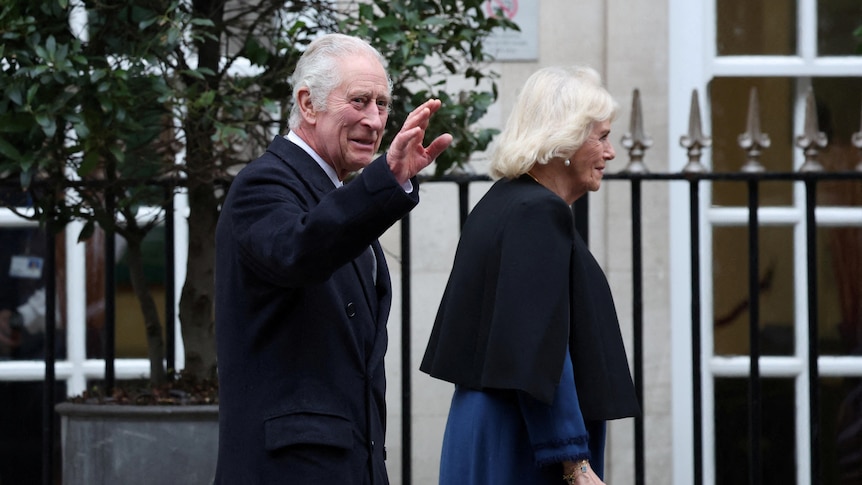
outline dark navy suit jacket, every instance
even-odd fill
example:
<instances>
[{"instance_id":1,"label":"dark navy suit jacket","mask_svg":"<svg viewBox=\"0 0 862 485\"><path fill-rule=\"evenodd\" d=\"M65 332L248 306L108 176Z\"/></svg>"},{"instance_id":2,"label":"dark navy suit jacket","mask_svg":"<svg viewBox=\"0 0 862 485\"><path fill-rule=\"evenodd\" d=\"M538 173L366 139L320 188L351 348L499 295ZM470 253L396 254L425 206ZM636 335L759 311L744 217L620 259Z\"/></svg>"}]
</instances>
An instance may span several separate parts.
<instances>
[{"instance_id":1,"label":"dark navy suit jacket","mask_svg":"<svg viewBox=\"0 0 862 485\"><path fill-rule=\"evenodd\" d=\"M385 395L384 355L387 345L386 322L391 304L391 286L387 266L377 238L418 203L418 184L409 195L399 185L386 164L385 155L372 162L356 178L338 190L314 160L298 146L282 137L276 137L265 154L245 167L232 183L219 219L216 243L216 324L220 394L220 434L216 483L233 485L266 483L386 485L388 481L384 465ZM377 261L369 257L371 246Z\"/></svg>"}]
</instances>

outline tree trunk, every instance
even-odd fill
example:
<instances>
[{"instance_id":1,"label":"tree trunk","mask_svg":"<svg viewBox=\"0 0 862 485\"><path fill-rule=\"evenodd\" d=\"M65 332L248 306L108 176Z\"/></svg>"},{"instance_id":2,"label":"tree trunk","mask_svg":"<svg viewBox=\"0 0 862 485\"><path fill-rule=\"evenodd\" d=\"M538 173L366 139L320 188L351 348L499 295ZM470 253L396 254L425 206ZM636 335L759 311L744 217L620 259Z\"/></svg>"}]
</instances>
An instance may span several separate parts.
<instances>
[{"instance_id":1,"label":"tree trunk","mask_svg":"<svg viewBox=\"0 0 862 485\"><path fill-rule=\"evenodd\" d=\"M131 283L141 309L145 324L148 355L150 363L150 381L153 386L160 385L166 381L166 372L164 367L165 349L162 327L155 302L149 289L143 270L142 245L140 239L128 238L127 256Z\"/></svg>"},{"instance_id":2,"label":"tree trunk","mask_svg":"<svg viewBox=\"0 0 862 485\"><path fill-rule=\"evenodd\" d=\"M186 279L182 291L179 310L185 353L185 371L199 378L216 378L216 358L214 342L214 287L215 229L218 215L217 201L211 184L198 184L189 188L189 241Z\"/></svg>"},{"instance_id":3,"label":"tree trunk","mask_svg":"<svg viewBox=\"0 0 862 485\"><path fill-rule=\"evenodd\" d=\"M190 106L186 113L183 128L186 134L186 168L189 184L189 242L186 278L181 296L179 313L185 350L185 371L196 378L216 378L216 364L214 310L215 229L218 217L218 202L213 181L220 168L212 137L216 130L214 120L216 115L209 106ZM195 43L199 68L207 68L213 73L218 73L221 56L220 36L203 36ZM216 26L223 22L225 1L221 0L193 0L192 5L194 17L210 19ZM185 81L190 85L197 85L200 93L212 90L218 91L219 79L213 74L205 74L203 79L188 77ZM207 31L211 27L200 27Z\"/></svg>"}]
</instances>

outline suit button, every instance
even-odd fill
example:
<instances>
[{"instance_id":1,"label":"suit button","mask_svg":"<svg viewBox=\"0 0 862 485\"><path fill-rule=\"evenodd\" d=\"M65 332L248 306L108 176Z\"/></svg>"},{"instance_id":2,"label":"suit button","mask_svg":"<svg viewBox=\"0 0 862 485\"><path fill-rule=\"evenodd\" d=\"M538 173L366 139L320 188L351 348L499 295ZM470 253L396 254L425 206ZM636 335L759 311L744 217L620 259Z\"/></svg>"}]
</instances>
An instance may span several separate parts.
<instances>
[{"instance_id":1,"label":"suit button","mask_svg":"<svg viewBox=\"0 0 862 485\"><path fill-rule=\"evenodd\" d=\"M353 302L349 302L346 306L346 311L348 316L351 317L355 316L356 312L354 303Z\"/></svg>"}]
</instances>

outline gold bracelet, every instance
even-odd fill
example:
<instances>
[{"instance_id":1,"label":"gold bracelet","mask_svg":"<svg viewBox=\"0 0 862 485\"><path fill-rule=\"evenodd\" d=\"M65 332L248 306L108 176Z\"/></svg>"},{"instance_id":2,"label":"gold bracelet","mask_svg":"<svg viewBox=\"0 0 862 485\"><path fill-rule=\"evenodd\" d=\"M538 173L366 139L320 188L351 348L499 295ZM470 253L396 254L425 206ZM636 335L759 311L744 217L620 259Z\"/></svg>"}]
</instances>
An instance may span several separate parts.
<instances>
[{"instance_id":1,"label":"gold bracelet","mask_svg":"<svg viewBox=\"0 0 862 485\"><path fill-rule=\"evenodd\" d=\"M568 474L564 474L562 478L569 485L574 485L576 479L581 475L587 473L589 463L587 459L576 461L576 469L572 472Z\"/></svg>"}]
</instances>

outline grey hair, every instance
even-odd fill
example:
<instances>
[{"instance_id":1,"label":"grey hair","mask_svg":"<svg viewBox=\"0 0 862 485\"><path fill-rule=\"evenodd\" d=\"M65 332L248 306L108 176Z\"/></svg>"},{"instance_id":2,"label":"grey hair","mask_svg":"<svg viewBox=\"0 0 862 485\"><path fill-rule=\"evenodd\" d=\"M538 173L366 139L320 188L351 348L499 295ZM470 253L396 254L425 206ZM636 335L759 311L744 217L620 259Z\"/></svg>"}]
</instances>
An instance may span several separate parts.
<instances>
[{"instance_id":1,"label":"grey hair","mask_svg":"<svg viewBox=\"0 0 862 485\"><path fill-rule=\"evenodd\" d=\"M340 59L361 55L369 55L378 60L385 70L387 65L386 61L380 52L364 40L359 38L337 33L323 35L311 42L300 58L293 74L290 79L293 91L293 101L288 122L291 129L295 129L300 125L301 115L297 98L298 91L304 87L308 87L313 107L319 111L325 111L328 98L332 91L343 82L339 65ZM387 80L390 93L392 89L392 81L387 72Z\"/></svg>"},{"instance_id":2,"label":"grey hair","mask_svg":"<svg viewBox=\"0 0 862 485\"><path fill-rule=\"evenodd\" d=\"M612 121L617 116L618 105L601 83L601 76L591 67L574 66L570 67L548 67L538 70L529 77L522 89L495 148L489 167L489 173L492 178L516 178L530 170L535 163L547 164L550 159L559 158L568 159L583 145L590 133L595 122Z\"/></svg>"}]
</instances>

